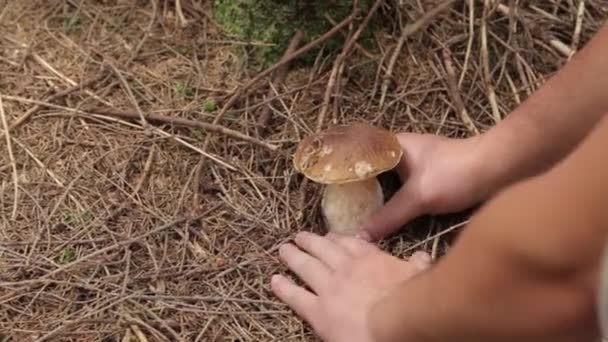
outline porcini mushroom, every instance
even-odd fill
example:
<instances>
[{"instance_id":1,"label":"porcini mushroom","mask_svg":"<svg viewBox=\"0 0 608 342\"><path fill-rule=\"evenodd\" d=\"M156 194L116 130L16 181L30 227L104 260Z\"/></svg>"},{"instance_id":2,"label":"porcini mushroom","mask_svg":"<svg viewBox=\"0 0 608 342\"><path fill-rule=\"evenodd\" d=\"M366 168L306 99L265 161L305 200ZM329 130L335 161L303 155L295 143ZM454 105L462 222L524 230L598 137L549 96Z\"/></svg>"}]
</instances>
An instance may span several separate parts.
<instances>
[{"instance_id":1,"label":"porcini mushroom","mask_svg":"<svg viewBox=\"0 0 608 342\"><path fill-rule=\"evenodd\" d=\"M353 235L357 233L357 229L377 210L383 205L384 198L382 189L377 179L377 175L394 168L401 159L403 152L395 136L388 131L365 123L355 123L350 125L334 126L322 132L308 136L300 142L295 152L293 161L295 169L311 180L325 185L321 204L323 216L330 232L347 235Z\"/></svg>"}]
</instances>

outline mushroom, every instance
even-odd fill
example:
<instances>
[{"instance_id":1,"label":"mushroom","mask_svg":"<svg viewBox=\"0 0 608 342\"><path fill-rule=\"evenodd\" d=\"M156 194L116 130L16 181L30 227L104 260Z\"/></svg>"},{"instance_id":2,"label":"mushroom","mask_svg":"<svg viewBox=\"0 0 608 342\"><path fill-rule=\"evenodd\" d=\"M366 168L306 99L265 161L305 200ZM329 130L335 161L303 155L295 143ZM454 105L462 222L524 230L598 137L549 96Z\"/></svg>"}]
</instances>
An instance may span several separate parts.
<instances>
[{"instance_id":1,"label":"mushroom","mask_svg":"<svg viewBox=\"0 0 608 342\"><path fill-rule=\"evenodd\" d=\"M325 185L321 206L323 216L329 232L346 235L353 235L357 233L360 226L377 210L383 205L384 201L383 191L376 176L395 167L401 159L403 152L395 136L386 130L363 123L355 123L350 125L334 126L322 132L308 136L300 142L295 152L293 161L295 169L311 180Z\"/></svg>"}]
</instances>

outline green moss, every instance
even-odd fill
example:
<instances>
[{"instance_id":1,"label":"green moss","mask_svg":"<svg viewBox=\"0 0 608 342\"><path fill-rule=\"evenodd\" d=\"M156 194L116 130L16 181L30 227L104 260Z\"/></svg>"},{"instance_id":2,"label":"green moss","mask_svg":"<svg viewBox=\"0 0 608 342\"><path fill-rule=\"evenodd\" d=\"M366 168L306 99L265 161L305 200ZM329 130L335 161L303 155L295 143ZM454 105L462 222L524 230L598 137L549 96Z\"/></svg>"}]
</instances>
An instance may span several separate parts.
<instances>
[{"instance_id":1,"label":"green moss","mask_svg":"<svg viewBox=\"0 0 608 342\"><path fill-rule=\"evenodd\" d=\"M93 216L91 212L87 211L81 212L73 210L65 210L63 213L63 221L68 225L72 226L85 225L93 220Z\"/></svg>"},{"instance_id":2,"label":"green moss","mask_svg":"<svg viewBox=\"0 0 608 342\"><path fill-rule=\"evenodd\" d=\"M227 31L243 40L272 45L268 46L252 46L249 51L254 58L256 63L264 67L276 62L282 55L296 31L301 30L304 34L304 43L314 40L334 26L326 17L327 14L333 21L338 22L347 17L352 12L352 1L298 0L214 0L214 16L218 23ZM325 44L325 48L330 51L342 46L343 38L341 34L336 34L334 38ZM372 0L361 0L362 11L366 12L372 4ZM313 50L301 59L308 62L313 60L318 51Z\"/></svg>"},{"instance_id":3,"label":"green moss","mask_svg":"<svg viewBox=\"0 0 608 342\"><path fill-rule=\"evenodd\" d=\"M176 87L176 91L183 95L184 97L188 98L192 98L194 95L194 90L182 82L176 82L175 87Z\"/></svg>"},{"instance_id":4,"label":"green moss","mask_svg":"<svg viewBox=\"0 0 608 342\"><path fill-rule=\"evenodd\" d=\"M215 101L211 98L210 98L203 100L202 107L203 111L208 113L212 112L216 110L216 105Z\"/></svg>"},{"instance_id":5,"label":"green moss","mask_svg":"<svg viewBox=\"0 0 608 342\"><path fill-rule=\"evenodd\" d=\"M79 28L81 24L81 19L79 16L73 15L75 16L70 16L64 19L64 27L66 31L70 31L74 29Z\"/></svg>"},{"instance_id":6,"label":"green moss","mask_svg":"<svg viewBox=\"0 0 608 342\"><path fill-rule=\"evenodd\" d=\"M65 247L62 251L60 255L58 260L60 264L66 264L75 260L76 258L76 252L73 248L69 247Z\"/></svg>"}]
</instances>

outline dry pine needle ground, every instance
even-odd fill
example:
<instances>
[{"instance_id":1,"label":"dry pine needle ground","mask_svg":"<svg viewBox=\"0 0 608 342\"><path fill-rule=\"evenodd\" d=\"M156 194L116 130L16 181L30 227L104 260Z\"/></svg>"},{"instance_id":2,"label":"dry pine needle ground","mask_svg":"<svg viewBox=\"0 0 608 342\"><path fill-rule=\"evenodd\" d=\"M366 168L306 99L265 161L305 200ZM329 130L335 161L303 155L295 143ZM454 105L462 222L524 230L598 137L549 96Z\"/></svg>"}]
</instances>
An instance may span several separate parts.
<instances>
[{"instance_id":1,"label":"dry pine needle ground","mask_svg":"<svg viewBox=\"0 0 608 342\"><path fill-rule=\"evenodd\" d=\"M299 139L316 128L336 54L320 53L314 66L291 70L271 106L271 119L263 136L255 127L270 78L253 86L217 121L217 113L237 87L256 76L245 59L247 44L219 30L211 18L209 5L203 1L175 1L69 0L0 1L0 87L2 115L0 169L0 341L268 341L315 340L309 329L269 292L269 275L284 270L274 250L301 229L321 230L318 208L319 190L313 183L301 188L302 178L293 171L290 155ZM584 45L608 16L608 1L557 0L540 2L518 1L516 15L510 15L509 1L455 1L448 10L431 18L430 24L406 37L392 67L390 62L404 28L442 1L386 1L377 10L389 24L375 32L374 50L355 45L335 81L323 127L332 122L366 120L393 130L461 137L482 132L503 118ZM437 218L423 218L412 223L410 229L382 243L381 247L405 258L419 247L441 256L467 215ZM205 128L143 120L146 113L212 124L280 147L275 151ZM129 117L110 117L99 112L111 110L131 113ZM348 26L338 34L349 35Z\"/></svg>"}]
</instances>

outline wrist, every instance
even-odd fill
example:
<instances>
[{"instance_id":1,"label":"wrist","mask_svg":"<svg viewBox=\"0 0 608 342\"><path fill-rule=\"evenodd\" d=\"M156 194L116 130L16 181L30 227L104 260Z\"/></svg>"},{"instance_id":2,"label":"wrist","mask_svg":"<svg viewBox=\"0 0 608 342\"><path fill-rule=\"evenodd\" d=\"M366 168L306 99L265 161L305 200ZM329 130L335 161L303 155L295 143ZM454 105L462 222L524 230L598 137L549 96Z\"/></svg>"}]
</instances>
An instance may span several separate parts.
<instances>
[{"instance_id":1,"label":"wrist","mask_svg":"<svg viewBox=\"0 0 608 342\"><path fill-rule=\"evenodd\" d=\"M512 113L513 116L506 119L498 125L486 132L473 138L473 151L475 167L479 170L478 181L481 185L479 190L484 200L493 195L512 183L523 179L536 173L546 164L542 159L543 146L548 143L542 140L537 124L531 120L529 115L517 113Z\"/></svg>"},{"instance_id":2,"label":"wrist","mask_svg":"<svg viewBox=\"0 0 608 342\"><path fill-rule=\"evenodd\" d=\"M464 142L466 170L465 179L469 184L469 193L477 203L485 201L501 189L508 181L512 174L511 170L516 163L514 157L515 151L508 150L513 143L506 138L497 139L492 131L483 134L468 138Z\"/></svg>"}]
</instances>

